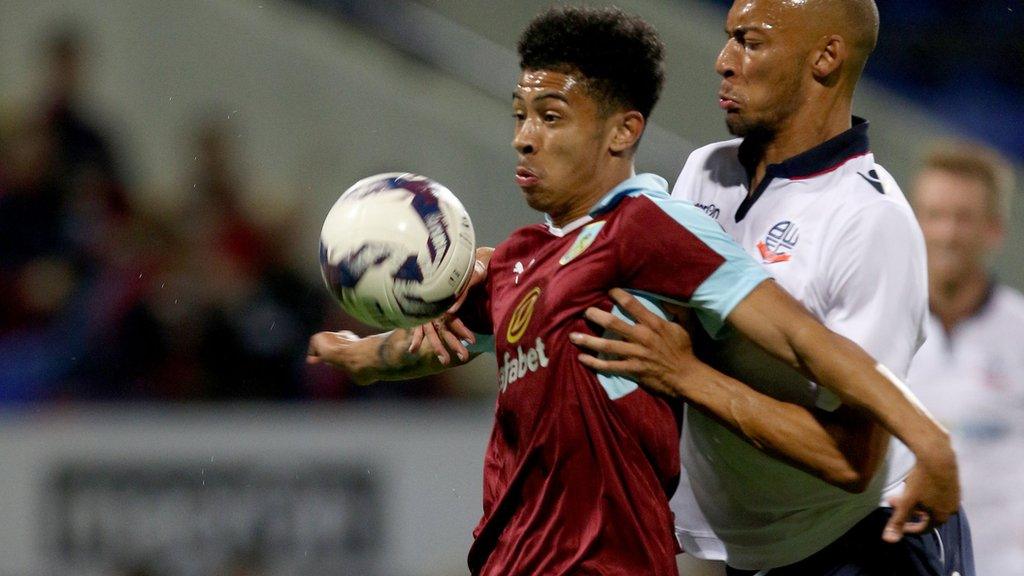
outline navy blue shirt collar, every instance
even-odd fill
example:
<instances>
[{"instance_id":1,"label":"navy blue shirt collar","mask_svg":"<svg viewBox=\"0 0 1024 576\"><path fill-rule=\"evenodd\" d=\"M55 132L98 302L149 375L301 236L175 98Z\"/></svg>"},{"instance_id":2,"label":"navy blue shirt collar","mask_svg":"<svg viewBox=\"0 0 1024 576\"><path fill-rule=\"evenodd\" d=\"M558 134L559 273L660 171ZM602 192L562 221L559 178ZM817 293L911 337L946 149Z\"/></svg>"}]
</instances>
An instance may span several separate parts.
<instances>
[{"instance_id":1,"label":"navy blue shirt collar","mask_svg":"<svg viewBox=\"0 0 1024 576\"><path fill-rule=\"evenodd\" d=\"M869 124L865 119L853 116L852 128L823 143L777 164L772 164L767 167L767 175L791 179L807 178L831 171L853 158L867 154L870 150L868 135ZM752 174L759 159L759 150L754 144L744 140L739 149L739 160L746 169L748 174Z\"/></svg>"}]
</instances>

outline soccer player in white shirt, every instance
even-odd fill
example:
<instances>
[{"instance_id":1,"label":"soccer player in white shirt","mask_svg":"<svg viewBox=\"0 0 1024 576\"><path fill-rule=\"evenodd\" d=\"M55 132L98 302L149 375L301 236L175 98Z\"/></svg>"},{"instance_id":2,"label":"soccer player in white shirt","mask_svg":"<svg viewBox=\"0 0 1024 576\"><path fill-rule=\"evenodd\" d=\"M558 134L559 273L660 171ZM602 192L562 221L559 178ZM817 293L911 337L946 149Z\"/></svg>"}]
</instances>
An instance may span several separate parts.
<instances>
[{"instance_id":1,"label":"soccer player in white shirt","mask_svg":"<svg viewBox=\"0 0 1024 576\"><path fill-rule=\"evenodd\" d=\"M1019 455L1024 442L1024 294L995 281L988 272L989 258L1001 247L1014 180L1011 165L995 151L974 143L952 141L937 143L927 156L911 190L911 199L923 231L928 251L930 314L926 324L928 338L911 365L908 382L926 407L951 431L960 456L965 508L970 511L979 574L1024 574L1024 499L1019 496L1024 477L1024 460Z\"/></svg>"},{"instance_id":2,"label":"soccer player in white shirt","mask_svg":"<svg viewBox=\"0 0 1024 576\"><path fill-rule=\"evenodd\" d=\"M877 38L878 12L872 0L736 0L726 22L728 38L716 64L723 81L719 97L730 131L741 139L700 148L686 161L673 195L693 202L714 218L790 292L831 329L857 342L896 378L904 376L922 339L927 303L924 243L912 214L897 185L869 153L866 122L851 118L853 90ZM627 342L590 342L588 347L619 358L586 360L594 368L631 375L652 386L688 399L683 445L684 481L674 501L684 549L700 558L727 560L730 574L814 575L895 574L973 574L969 532L960 513L932 532L912 535L895 544L906 515L905 503L896 496L913 461L898 441L887 447L885 432L862 412L734 337L709 347L713 365L766 395L805 406L832 435L864 483L847 492L837 488L828 463L814 460L799 451L801 425L780 422L776 437L766 437L737 415L750 396L724 379L717 389L692 376L693 365L677 351L688 343L681 331L632 305L638 326L601 324L620 333ZM900 504L892 514L883 504L890 499Z\"/></svg>"}]
</instances>

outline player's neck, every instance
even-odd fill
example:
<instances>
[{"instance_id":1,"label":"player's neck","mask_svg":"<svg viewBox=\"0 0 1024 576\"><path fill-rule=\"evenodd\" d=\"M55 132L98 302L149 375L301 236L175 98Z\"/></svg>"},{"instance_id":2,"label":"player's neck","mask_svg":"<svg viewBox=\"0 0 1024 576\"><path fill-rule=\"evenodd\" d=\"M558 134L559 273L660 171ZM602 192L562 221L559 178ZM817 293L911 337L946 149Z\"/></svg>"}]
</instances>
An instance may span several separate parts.
<instances>
[{"instance_id":1,"label":"player's neck","mask_svg":"<svg viewBox=\"0 0 1024 576\"><path fill-rule=\"evenodd\" d=\"M806 107L793 114L776 128L771 137L759 145L760 159L756 167L751 189L755 188L763 179L769 165L781 163L820 145L850 129L852 125L851 107L849 103L836 102L833 108Z\"/></svg>"},{"instance_id":2,"label":"player's neck","mask_svg":"<svg viewBox=\"0 0 1024 576\"><path fill-rule=\"evenodd\" d=\"M564 227L570 223L586 215L610 192L622 182L635 175L634 164L630 161L626 163L616 163L593 180L586 186L587 190L581 192L565 210L558 213L548 213L553 225L558 228Z\"/></svg>"},{"instance_id":3,"label":"player's neck","mask_svg":"<svg viewBox=\"0 0 1024 576\"><path fill-rule=\"evenodd\" d=\"M930 304L932 312L940 321L945 331L950 332L960 323L974 315L978 311L989 296L990 280L982 269L973 273L965 274L961 278L945 280L933 276L930 280Z\"/></svg>"}]
</instances>

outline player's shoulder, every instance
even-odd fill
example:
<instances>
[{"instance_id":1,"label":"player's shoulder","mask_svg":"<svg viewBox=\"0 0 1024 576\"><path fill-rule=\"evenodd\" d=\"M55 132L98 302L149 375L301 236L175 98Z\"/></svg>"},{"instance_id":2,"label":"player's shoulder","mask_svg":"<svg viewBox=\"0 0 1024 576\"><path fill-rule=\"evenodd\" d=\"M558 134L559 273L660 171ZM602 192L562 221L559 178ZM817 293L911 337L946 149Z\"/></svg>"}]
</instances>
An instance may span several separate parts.
<instances>
[{"instance_id":1,"label":"player's shoulder","mask_svg":"<svg viewBox=\"0 0 1024 576\"><path fill-rule=\"evenodd\" d=\"M839 180L831 183L829 191L835 200L833 204L836 211L847 219L854 220L868 219L874 221L881 219L889 223L906 225L913 229L918 229L916 217L902 190L893 176L882 166L871 161L869 157L867 162L852 163L848 168L837 172L836 176Z\"/></svg>"},{"instance_id":2,"label":"player's shoulder","mask_svg":"<svg viewBox=\"0 0 1024 576\"><path fill-rule=\"evenodd\" d=\"M731 167L742 167L739 162L739 152L743 139L737 138L729 140L711 143L697 148L690 153L684 165L684 169L688 168L719 169L726 166Z\"/></svg>"},{"instance_id":3,"label":"player's shoulder","mask_svg":"<svg viewBox=\"0 0 1024 576\"><path fill-rule=\"evenodd\" d=\"M707 218L703 211L696 207L691 201L674 197L662 190L646 189L637 189L624 196L616 215L620 219L634 223L642 227L649 222L645 221L642 213L661 213L676 220L687 220L692 216Z\"/></svg>"},{"instance_id":4,"label":"player's shoulder","mask_svg":"<svg viewBox=\"0 0 1024 576\"><path fill-rule=\"evenodd\" d=\"M739 152L742 139L733 139L727 141L717 142L700 147L691 152L684 164L673 188L673 197L695 200L709 193L714 194L717 189L738 186L747 181L746 171L739 159Z\"/></svg>"},{"instance_id":5,"label":"player's shoulder","mask_svg":"<svg viewBox=\"0 0 1024 576\"><path fill-rule=\"evenodd\" d=\"M638 193L632 195L625 201L616 218L616 225L612 227L612 233L634 245L673 243L684 237L694 236L706 242L711 242L727 236L718 223L690 201L659 194Z\"/></svg>"}]
</instances>

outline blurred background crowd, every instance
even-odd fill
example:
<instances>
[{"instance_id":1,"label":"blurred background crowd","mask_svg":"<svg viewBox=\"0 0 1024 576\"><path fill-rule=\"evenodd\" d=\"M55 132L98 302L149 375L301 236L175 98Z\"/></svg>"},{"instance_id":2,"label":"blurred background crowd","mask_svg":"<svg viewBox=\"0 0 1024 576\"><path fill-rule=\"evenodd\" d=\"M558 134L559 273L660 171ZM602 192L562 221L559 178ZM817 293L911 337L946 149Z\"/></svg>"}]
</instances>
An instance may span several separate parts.
<instances>
[{"instance_id":1,"label":"blurred background crowd","mask_svg":"<svg viewBox=\"0 0 1024 576\"><path fill-rule=\"evenodd\" d=\"M224 38L187 36L187 10L156 2L139 2L141 19L156 19L134 46L156 63L165 54L185 54L151 75L170 86L205 83L215 98L193 95L184 109L175 106L187 89L160 92L153 103L96 88L112 77L128 87L147 57L116 52L104 10L134 24L132 7L98 8L79 0L0 1L0 64L0 267L0 406L4 411L87 405L220 406L239 401L286 401L284 405L349 405L349 400L410 399L486 402L493 398L492 368L376 387L360 388L328 368L304 363L307 338L320 329L369 331L344 316L324 288L316 270L317 224L346 185L372 173L399 170L422 172L449 185L471 210L481 244L493 244L515 227L537 220L520 205L512 180L505 107L516 64L510 50L522 23L546 2L524 3L506 25L493 26L494 13L514 9L482 2L431 0L277 0L266 2L212 1L196 19L227 14ZM997 177L970 163L924 166L999 188L1007 201L1017 193L1011 175L1024 157L1024 2L993 0L970 5L954 0L878 0L882 18L881 42L867 69L876 152L910 193L925 149L934 150L939 134L966 136L999 152ZM722 38L720 22L731 0L623 1L662 28L670 51L669 83L640 156L640 165L672 180L692 147L726 136L714 106L712 59ZM1019 238L1021 209L981 211L972 222L971 201L934 237L961 252L962 260L945 261L947 271L969 270L985 286L1022 285L1024 262L1016 249L996 255L1005 238ZM943 388L936 405L965 405L956 394L986 396L985 419L1015 421L1024 411L1024 364L1019 374L1004 370L995 385ZM961 314L942 315L946 347L933 356L952 359L956 322L978 317L988 299L975 299ZM1005 457L1024 441L1017 424L965 437L984 443L1000 438L1009 448L984 466ZM273 150L285 150L296 167L288 176L262 179L253 166L272 162ZM285 78L231 68L248 52ZM1024 532L1000 547L1016 550L1004 561L1024 569ZM27 50L4 44L16 27ZM479 459L472 453L467 477L476 482ZM443 569L401 572L377 567L378 573L443 573ZM261 100L279 96L284 114ZM219 52L202 48L245 38ZM479 498L466 496L471 521ZM174 178L152 178L154 164ZM991 514L1005 508L1005 501L994 499ZM692 113L688 98L708 107ZM694 22L719 22L693 32ZM972 205L991 202L982 191ZM420 418L403 412L391 418ZM412 501L433 497L417 492Z\"/></svg>"},{"instance_id":2,"label":"blurred background crowd","mask_svg":"<svg viewBox=\"0 0 1024 576\"><path fill-rule=\"evenodd\" d=\"M7 402L99 400L339 400L361 394L342 376L326 369L307 369L303 360L308 335L325 328L361 328L341 315L316 276L298 271L290 257L293 247L289 213L259 220L249 205L237 172L236 119L224 110L195 110L192 122L180 128L191 155L182 187L187 189L187 202L180 206L152 208L142 205L130 175L134 152L117 140L117 115L94 113L82 93L83 76L89 73L91 31L73 22L57 21L38 38L36 63L42 71L39 91L32 102L8 103L0 130L0 298L4 302L0 324L0 399ZM418 397L450 395L442 379L437 378L361 393Z\"/></svg>"}]
</instances>

